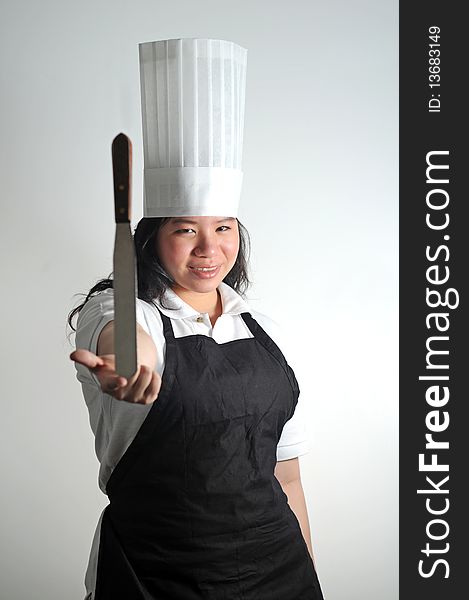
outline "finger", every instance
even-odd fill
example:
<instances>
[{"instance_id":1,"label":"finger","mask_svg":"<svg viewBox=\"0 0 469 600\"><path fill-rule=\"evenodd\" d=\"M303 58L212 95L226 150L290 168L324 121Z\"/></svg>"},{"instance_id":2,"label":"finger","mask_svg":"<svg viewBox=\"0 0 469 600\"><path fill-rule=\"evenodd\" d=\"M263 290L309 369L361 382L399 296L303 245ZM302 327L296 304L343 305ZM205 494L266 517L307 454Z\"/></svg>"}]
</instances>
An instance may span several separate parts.
<instances>
[{"instance_id":1,"label":"finger","mask_svg":"<svg viewBox=\"0 0 469 600\"><path fill-rule=\"evenodd\" d=\"M104 382L103 382L101 386L104 393L111 395L115 395L115 393L124 388L127 384L127 379L123 377L119 376L114 376L109 378Z\"/></svg>"},{"instance_id":2,"label":"finger","mask_svg":"<svg viewBox=\"0 0 469 600\"><path fill-rule=\"evenodd\" d=\"M141 403L145 403L145 392L148 387L151 383L153 374L153 370L147 366L142 366L142 370L140 375L134 387L135 397L137 402Z\"/></svg>"},{"instance_id":3,"label":"finger","mask_svg":"<svg viewBox=\"0 0 469 600\"><path fill-rule=\"evenodd\" d=\"M128 397L133 399L130 400L141 404L144 400L144 393L146 389L150 383L152 378L152 371L148 366L142 365L140 369L140 373L136 382L129 391Z\"/></svg>"},{"instance_id":4,"label":"finger","mask_svg":"<svg viewBox=\"0 0 469 600\"><path fill-rule=\"evenodd\" d=\"M154 372L152 375L152 378L150 384L145 391L144 396L144 403L149 404L153 402L157 399L161 386L161 378L158 373Z\"/></svg>"},{"instance_id":5,"label":"finger","mask_svg":"<svg viewBox=\"0 0 469 600\"><path fill-rule=\"evenodd\" d=\"M141 371L141 365L138 365L137 370L131 376L126 379L128 388L132 388L137 381L140 375Z\"/></svg>"},{"instance_id":6,"label":"finger","mask_svg":"<svg viewBox=\"0 0 469 600\"><path fill-rule=\"evenodd\" d=\"M117 399L126 401L133 402L133 390L134 386L140 375L141 371L141 366L139 365L136 372L129 378L125 378L122 376L117 376L121 379L121 384L111 394ZM123 386L122 384L122 380L124 380Z\"/></svg>"},{"instance_id":7,"label":"finger","mask_svg":"<svg viewBox=\"0 0 469 600\"><path fill-rule=\"evenodd\" d=\"M70 354L70 359L83 365L91 369L104 365L103 359L89 351L85 349L77 349Z\"/></svg>"}]
</instances>

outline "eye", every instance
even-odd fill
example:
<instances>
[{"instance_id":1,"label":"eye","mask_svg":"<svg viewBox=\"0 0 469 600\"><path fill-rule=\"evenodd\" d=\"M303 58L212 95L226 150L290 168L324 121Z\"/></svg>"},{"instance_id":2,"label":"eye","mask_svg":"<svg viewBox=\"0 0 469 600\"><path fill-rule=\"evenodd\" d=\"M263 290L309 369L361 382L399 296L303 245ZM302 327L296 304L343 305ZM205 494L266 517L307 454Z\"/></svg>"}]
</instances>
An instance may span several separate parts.
<instances>
[{"instance_id":1,"label":"eye","mask_svg":"<svg viewBox=\"0 0 469 600\"><path fill-rule=\"evenodd\" d=\"M189 229L182 229L176 230L175 234L176 233L185 233L191 231L195 231L191 228L187 228ZM232 229L228 226L221 226L217 229L229 230Z\"/></svg>"}]
</instances>

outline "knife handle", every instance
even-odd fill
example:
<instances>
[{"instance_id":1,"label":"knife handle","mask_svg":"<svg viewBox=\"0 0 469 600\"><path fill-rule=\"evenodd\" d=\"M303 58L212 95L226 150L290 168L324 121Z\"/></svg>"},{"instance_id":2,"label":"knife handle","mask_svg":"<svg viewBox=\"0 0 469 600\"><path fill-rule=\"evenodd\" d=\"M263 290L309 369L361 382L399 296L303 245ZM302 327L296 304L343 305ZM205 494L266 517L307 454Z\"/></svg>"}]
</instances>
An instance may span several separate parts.
<instances>
[{"instance_id":1,"label":"knife handle","mask_svg":"<svg viewBox=\"0 0 469 600\"><path fill-rule=\"evenodd\" d=\"M116 223L130 222L131 218L131 182L132 160L132 145L130 140L125 134L121 133L114 138L112 145L112 156L113 168L114 190L115 218Z\"/></svg>"}]
</instances>

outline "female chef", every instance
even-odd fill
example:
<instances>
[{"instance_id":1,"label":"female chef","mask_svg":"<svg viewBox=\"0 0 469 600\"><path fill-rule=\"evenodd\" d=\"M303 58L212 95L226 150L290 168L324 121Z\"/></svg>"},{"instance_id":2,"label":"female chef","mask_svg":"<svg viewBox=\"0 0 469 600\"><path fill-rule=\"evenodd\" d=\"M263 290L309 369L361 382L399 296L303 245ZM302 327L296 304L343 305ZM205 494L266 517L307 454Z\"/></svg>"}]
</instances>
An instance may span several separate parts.
<instances>
[{"instance_id":1,"label":"female chef","mask_svg":"<svg viewBox=\"0 0 469 600\"><path fill-rule=\"evenodd\" d=\"M137 372L127 380L114 370L113 280L102 280L91 290L83 304L70 313L69 323L78 312L74 361L88 407L100 465L99 484L110 499L98 522L85 581L88 600L189 600L196 599L259 600L315 600L323 598L314 565L306 507L297 457L307 451L304 433L295 411L300 390L294 374L273 337L278 338L273 321L249 307L242 295L249 282L247 271L248 235L236 216L241 183L240 165L246 57L246 51L230 41L185 39L140 44L145 170L145 212L134 233L137 262ZM186 116L197 106L196 125ZM185 92L176 103L170 95ZM220 111L229 118L219 125ZM176 134L169 124L180 126Z\"/></svg>"}]
</instances>

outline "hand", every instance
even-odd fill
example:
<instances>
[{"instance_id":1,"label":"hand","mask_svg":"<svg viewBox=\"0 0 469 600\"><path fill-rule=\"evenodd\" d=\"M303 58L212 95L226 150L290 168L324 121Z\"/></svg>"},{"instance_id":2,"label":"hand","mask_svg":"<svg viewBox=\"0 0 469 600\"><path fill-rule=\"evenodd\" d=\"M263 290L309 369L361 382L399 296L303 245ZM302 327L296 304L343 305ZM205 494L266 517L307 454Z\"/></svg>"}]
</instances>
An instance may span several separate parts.
<instances>
[{"instance_id":1,"label":"hand","mask_svg":"<svg viewBox=\"0 0 469 600\"><path fill-rule=\"evenodd\" d=\"M150 404L156 400L161 386L161 379L160 375L148 366L138 364L136 373L129 379L118 375L115 370L115 354L100 355L99 356L85 349L78 349L70 354L70 359L89 368L96 376L101 386L102 391L118 400L122 400L131 403Z\"/></svg>"}]
</instances>

